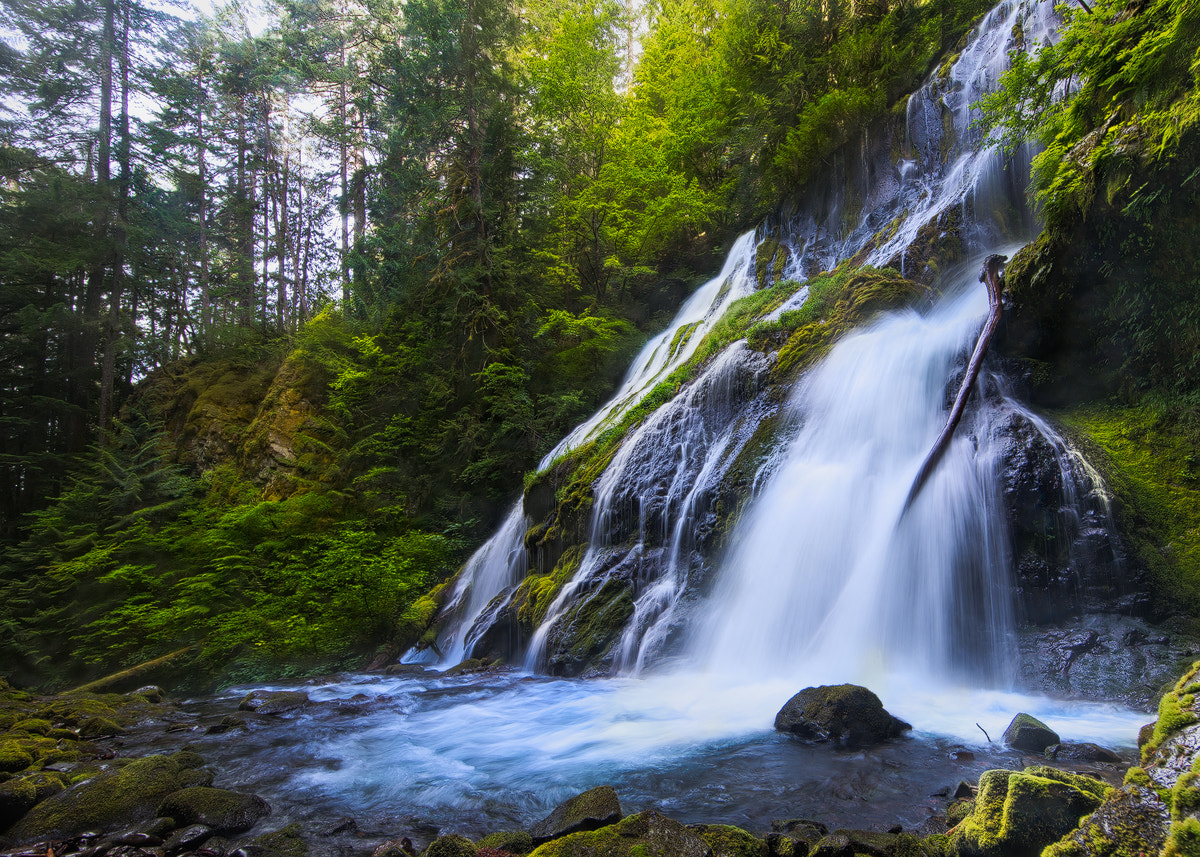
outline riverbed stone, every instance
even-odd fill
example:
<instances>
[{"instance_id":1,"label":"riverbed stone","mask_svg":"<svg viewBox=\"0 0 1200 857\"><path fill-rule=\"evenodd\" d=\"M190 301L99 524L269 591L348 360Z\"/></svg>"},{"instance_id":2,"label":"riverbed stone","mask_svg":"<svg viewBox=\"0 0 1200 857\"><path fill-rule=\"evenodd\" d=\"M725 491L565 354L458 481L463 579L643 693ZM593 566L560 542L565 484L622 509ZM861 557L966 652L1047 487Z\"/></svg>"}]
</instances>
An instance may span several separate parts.
<instances>
[{"instance_id":1,"label":"riverbed stone","mask_svg":"<svg viewBox=\"0 0 1200 857\"><path fill-rule=\"evenodd\" d=\"M1002 736L1003 744L1024 752L1041 754L1050 746L1061 743L1058 734L1041 721L1026 713L1019 713L1011 721Z\"/></svg>"},{"instance_id":2,"label":"riverbed stone","mask_svg":"<svg viewBox=\"0 0 1200 857\"><path fill-rule=\"evenodd\" d=\"M961 857L1021 857L1038 853L1076 828L1082 817L1094 811L1113 788L1093 778L1041 766L1031 766L1020 772L1006 770L989 770L981 774L978 796L972 811L955 830L949 842L952 851Z\"/></svg>"},{"instance_id":3,"label":"riverbed stone","mask_svg":"<svg viewBox=\"0 0 1200 857\"><path fill-rule=\"evenodd\" d=\"M1074 761L1113 764L1119 764L1123 761L1118 754L1111 750L1090 742L1063 742L1046 747L1043 754L1049 759L1060 761Z\"/></svg>"},{"instance_id":4,"label":"riverbed stone","mask_svg":"<svg viewBox=\"0 0 1200 857\"><path fill-rule=\"evenodd\" d=\"M854 748L872 745L901 735L912 728L909 724L893 716L885 710L877 696L867 688L851 684L806 688L792 697L775 716L775 729L793 735L806 742L831 742L838 746Z\"/></svg>"},{"instance_id":5,"label":"riverbed stone","mask_svg":"<svg viewBox=\"0 0 1200 857\"><path fill-rule=\"evenodd\" d=\"M265 715L273 715L285 713L303 708L309 704L309 697L301 691L271 691L257 690L251 692L244 697L239 704L239 709Z\"/></svg>"},{"instance_id":6,"label":"riverbed stone","mask_svg":"<svg viewBox=\"0 0 1200 857\"><path fill-rule=\"evenodd\" d=\"M213 787L194 787L180 790L169 795L159 804L157 814L174 818L179 825L203 824L220 834L240 833L251 829L257 822L271 813L270 805L261 797Z\"/></svg>"},{"instance_id":7,"label":"riverbed stone","mask_svg":"<svg viewBox=\"0 0 1200 857\"><path fill-rule=\"evenodd\" d=\"M618 822L595 830L570 834L540 845L533 853L531 857L714 857L713 849L699 834L682 824L655 811L648 811L625 818Z\"/></svg>"},{"instance_id":8,"label":"riverbed stone","mask_svg":"<svg viewBox=\"0 0 1200 857\"><path fill-rule=\"evenodd\" d=\"M621 820L623 814L617 794L610 786L598 786L574 797L555 808L551 814L531 828L530 835L538 845L566 835L582 831L593 831Z\"/></svg>"},{"instance_id":9,"label":"riverbed stone","mask_svg":"<svg viewBox=\"0 0 1200 857\"><path fill-rule=\"evenodd\" d=\"M7 833L8 837L18 843L50 838L63 839L94 829L107 830L139 823L155 816L154 810L167 795L198 782L211 781L211 773L195 770L195 762L201 758L193 753L179 753L172 756L152 755L101 771L96 775L38 803Z\"/></svg>"}]
</instances>

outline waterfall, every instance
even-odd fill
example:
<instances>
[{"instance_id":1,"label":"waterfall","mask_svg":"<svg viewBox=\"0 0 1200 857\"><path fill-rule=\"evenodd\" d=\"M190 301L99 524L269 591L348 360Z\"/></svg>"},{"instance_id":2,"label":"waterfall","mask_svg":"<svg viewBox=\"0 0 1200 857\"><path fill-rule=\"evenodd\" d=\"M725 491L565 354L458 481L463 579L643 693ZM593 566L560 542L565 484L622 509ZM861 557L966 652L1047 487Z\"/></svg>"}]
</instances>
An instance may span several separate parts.
<instances>
[{"instance_id":1,"label":"waterfall","mask_svg":"<svg viewBox=\"0 0 1200 857\"><path fill-rule=\"evenodd\" d=\"M978 328L982 290L975 287L928 313L900 312L845 340L793 393L778 422L775 453L758 462L752 485L758 497L734 534L734 549L718 570L711 549L710 510L722 479L764 420L778 415L779 404L756 394L766 359L735 342L675 397L630 433L595 484L588 543L577 568L557 593L524 652L525 668L569 676L590 668L637 673L653 662L678 654L730 668L734 659L769 671L803 657L858 672L901 651L913 669L938 667L1000 680L1008 670L1013 609L1005 572L1011 561L995 473L999 446L994 425L1020 406L976 408L920 502L899 525L899 503L943 419L945 387ZM996 83L1009 51L1052 38L1053 3L1005 0L984 17L963 52L908 99L898 162L884 144L807 190L804 203L770 236L785 248L784 276L801 280L850 258L956 286L945 265L1032 236L1037 226L1023 193L1030 152L1007 161L982 139L970 105ZM733 301L755 290L756 235L739 237L719 274L690 296L672 323L642 349L614 397L561 441L541 462L542 469L613 424L686 360ZM445 607L438 647L443 666L471 656L526 573L523 542L527 522L519 500L495 535L467 562ZM623 624L617 643L601 653L579 642L583 630L601 622ZM765 318L776 318L808 298L804 286ZM700 593L715 585L720 608L705 614ZM878 603L860 604L873 587L888 595Z\"/></svg>"},{"instance_id":2,"label":"waterfall","mask_svg":"<svg viewBox=\"0 0 1200 857\"><path fill-rule=\"evenodd\" d=\"M941 676L955 669L983 680L1002 678L1011 659L1012 614L1007 523L1002 509L994 426L1006 412L1002 401L975 405L917 503L903 516L904 503L915 474L944 423L947 381L973 343L987 308L986 292L977 286L925 314L896 312L842 340L825 360L798 385L788 405L799 427L769 482L737 527L734 547L692 645L697 658L721 671L748 671L774 676L794 674L804 664L812 684L897 670ZM984 379L980 387L996 387L994 379Z\"/></svg>"},{"instance_id":3,"label":"waterfall","mask_svg":"<svg viewBox=\"0 0 1200 857\"><path fill-rule=\"evenodd\" d=\"M611 424L640 402L645 395L692 356L705 335L734 301L754 291L754 259L758 243L753 232L740 236L733 245L720 272L690 295L667 328L649 340L637 355L615 395L592 416L565 436L542 460L538 469L545 469L557 458L594 436L600 428ZM471 652L471 645L486 628L476 628L490 603L519 583L526 569L523 542L526 523L521 500L517 499L500 528L467 560L441 613L450 619L434 650L424 652L410 651L403 659L408 662L430 662L431 656L447 667L457 663Z\"/></svg>"}]
</instances>

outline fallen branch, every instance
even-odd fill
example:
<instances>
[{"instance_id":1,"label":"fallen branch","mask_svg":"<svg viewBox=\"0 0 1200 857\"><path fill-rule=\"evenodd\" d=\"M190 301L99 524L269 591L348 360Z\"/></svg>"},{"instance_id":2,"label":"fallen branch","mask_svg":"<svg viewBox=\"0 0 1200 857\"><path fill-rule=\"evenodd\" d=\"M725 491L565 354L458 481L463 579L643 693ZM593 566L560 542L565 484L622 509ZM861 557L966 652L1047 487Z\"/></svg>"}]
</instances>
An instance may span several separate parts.
<instances>
[{"instance_id":1,"label":"fallen branch","mask_svg":"<svg viewBox=\"0 0 1200 857\"><path fill-rule=\"evenodd\" d=\"M986 730L977 722L976 725L983 733L990 744L992 740Z\"/></svg>"},{"instance_id":2,"label":"fallen branch","mask_svg":"<svg viewBox=\"0 0 1200 857\"><path fill-rule=\"evenodd\" d=\"M964 411L992 337L999 323L1002 313L1002 269L1007 257L994 253L986 258L980 276L980 281L987 284L990 308L988 319L980 334L946 424L921 467L907 497L902 514L908 510L947 449Z\"/></svg>"},{"instance_id":3,"label":"fallen branch","mask_svg":"<svg viewBox=\"0 0 1200 857\"><path fill-rule=\"evenodd\" d=\"M121 681L141 675L170 662L184 655L200 648L198 644L193 644L181 649L85 684L75 688L71 692L95 692L103 688Z\"/></svg>"}]
</instances>

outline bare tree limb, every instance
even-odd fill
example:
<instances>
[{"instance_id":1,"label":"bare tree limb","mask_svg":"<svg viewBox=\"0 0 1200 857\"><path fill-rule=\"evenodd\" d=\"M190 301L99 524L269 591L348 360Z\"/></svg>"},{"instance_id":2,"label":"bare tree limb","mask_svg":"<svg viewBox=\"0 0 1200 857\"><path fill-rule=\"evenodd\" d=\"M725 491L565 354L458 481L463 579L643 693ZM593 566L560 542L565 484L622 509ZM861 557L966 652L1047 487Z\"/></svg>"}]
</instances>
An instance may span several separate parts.
<instances>
[{"instance_id":1,"label":"bare tree limb","mask_svg":"<svg viewBox=\"0 0 1200 857\"><path fill-rule=\"evenodd\" d=\"M980 334L946 424L921 467L907 497L902 514L906 513L944 454L960 421L989 345L1002 316L1002 270L1007 257L993 253L986 259L980 274L980 281L987 284L990 308L989 315L984 327Z\"/></svg>"}]
</instances>

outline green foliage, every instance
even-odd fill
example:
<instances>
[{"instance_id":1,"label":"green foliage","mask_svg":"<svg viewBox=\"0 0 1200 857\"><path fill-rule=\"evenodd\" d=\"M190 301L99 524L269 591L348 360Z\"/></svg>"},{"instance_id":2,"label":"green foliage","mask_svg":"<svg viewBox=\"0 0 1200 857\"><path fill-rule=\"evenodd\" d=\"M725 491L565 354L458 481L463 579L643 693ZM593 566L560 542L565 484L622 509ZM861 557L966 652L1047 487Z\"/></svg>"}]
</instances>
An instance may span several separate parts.
<instances>
[{"instance_id":1,"label":"green foliage","mask_svg":"<svg viewBox=\"0 0 1200 857\"><path fill-rule=\"evenodd\" d=\"M1098 195L1111 197L1129 180L1138 165L1170 157L1186 133L1200 118L1200 65L1195 59L1200 48L1200 8L1187 0L1160 0L1132 5L1122 0L1099 0L1086 11L1070 4L1060 7L1065 18L1060 39L1031 58L1015 55L996 92L981 101L986 123L992 128L1003 127L1007 144L1031 136L1046 148L1034 160L1034 184L1051 226L1079 212L1086 213ZM1106 186L1096 187L1091 171L1106 173ZM1060 98L1053 97L1064 83L1077 82Z\"/></svg>"},{"instance_id":2,"label":"green foliage","mask_svg":"<svg viewBox=\"0 0 1200 857\"><path fill-rule=\"evenodd\" d=\"M1141 561L1151 569L1159 595L1169 604L1184 605L1192 612L1200 607L1200 470L1196 458L1196 432L1176 414L1148 402L1139 407L1095 407L1072 412L1063 419L1068 426L1080 432L1101 451L1105 478L1122 502L1124 526Z\"/></svg>"}]
</instances>

